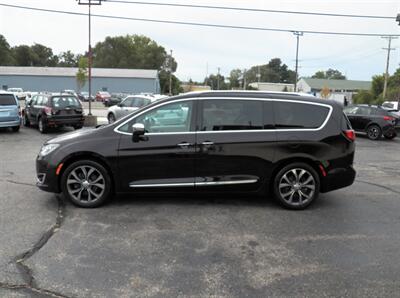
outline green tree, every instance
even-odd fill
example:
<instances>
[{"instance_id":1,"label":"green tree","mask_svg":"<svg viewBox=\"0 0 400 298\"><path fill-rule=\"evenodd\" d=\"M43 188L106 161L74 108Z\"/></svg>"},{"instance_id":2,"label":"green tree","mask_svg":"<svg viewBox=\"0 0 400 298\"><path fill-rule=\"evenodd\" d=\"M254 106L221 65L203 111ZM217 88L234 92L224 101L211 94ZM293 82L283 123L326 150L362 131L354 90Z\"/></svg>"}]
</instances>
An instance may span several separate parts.
<instances>
[{"instance_id":1,"label":"green tree","mask_svg":"<svg viewBox=\"0 0 400 298\"><path fill-rule=\"evenodd\" d=\"M33 66L35 62L35 55L30 47L26 45L21 45L19 46L13 47L12 50L16 66Z\"/></svg>"},{"instance_id":2,"label":"green tree","mask_svg":"<svg viewBox=\"0 0 400 298\"><path fill-rule=\"evenodd\" d=\"M88 69L88 58L82 56L79 60L78 66L78 70L76 74L76 78L77 86L78 91L79 91L83 88L87 81Z\"/></svg>"},{"instance_id":3,"label":"green tree","mask_svg":"<svg viewBox=\"0 0 400 298\"><path fill-rule=\"evenodd\" d=\"M63 67L74 67L78 66L78 63L80 59L81 55L76 55L69 50L65 52L61 52L58 56L58 66Z\"/></svg>"},{"instance_id":4,"label":"green tree","mask_svg":"<svg viewBox=\"0 0 400 298\"><path fill-rule=\"evenodd\" d=\"M376 98L374 96L371 91L363 90L361 90L361 91L354 95L353 96L352 101L353 99L353 103L358 104L373 104L376 102Z\"/></svg>"},{"instance_id":5,"label":"green tree","mask_svg":"<svg viewBox=\"0 0 400 298\"><path fill-rule=\"evenodd\" d=\"M204 81L204 85L206 85L210 86L212 90L226 90L230 88L229 87L227 83L226 85L225 78L225 77L219 74L216 75L212 74L207 77L206 77ZM219 85L219 89L218 88Z\"/></svg>"},{"instance_id":6,"label":"green tree","mask_svg":"<svg viewBox=\"0 0 400 298\"><path fill-rule=\"evenodd\" d=\"M97 43L93 50L94 61L93 62L94 67L113 68L127 68L150 69L155 69L160 70L165 63L168 56L164 48L156 43L156 42L145 36L139 35L125 35L127 36L106 37L106 39L102 42Z\"/></svg>"},{"instance_id":7,"label":"green tree","mask_svg":"<svg viewBox=\"0 0 400 298\"><path fill-rule=\"evenodd\" d=\"M258 72L260 75L260 81L264 82L285 83L294 83L295 79L295 73L292 69L291 71L288 66L282 62L280 58L272 58L267 64L254 66L249 69L246 73L246 80L248 83L257 82L258 80Z\"/></svg>"},{"instance_id":8,"label":"green tree","mask_svg":"<svg viewBox=\"0 0 400 298\"><path fill-rule=\"evenodd\" d=\"M383 92L384 86L384 76L382 75L376 75L372 77L371 91L374 96L376 97L380 96Z\"/></svg>"},{"instance_id":9,"label":"green tree","mask_svg":"<svg viewBox=\"0 0 400 298\"><path fill-rule=\"evenodd\" d=\"M159 70L159 78L160 82L161 94L168 94L169 92L169 77L170 73L169 72L165 70L161 70L160 72ZM172 95L176 95L180 93L184 91L181 87L181 83L179 79L174 75L172 73Z\"/></svg>"},{"instance_id":10,"label":"green tree","mask_svg":"<svg viewBox=\"0 0 400 298\"><path fill-rule=\"evenodd\" d=\"M54 56L52 49L43 45L35 43L31 48L32 55L33 59L33 66L48 66L52 67L57 66L58 62L58 58L55 54Z\"/></svg>"},{"instance_id":11,"label":"green tree","mask_svg":"<svg viewBox=\"0 0 400 298\"><path fill-rule=\"evenodd\" d=\"M236 89L240 88L240 80L243 75L242 70L238 69L235 69L231 70L229 78L228 77L229 83L229 89Z\"/></svg>"},{"instance_id":12,"label":"green tree","mask_svg":"<svg viewBox=\"0 0 400 298\"><path fill-rule=\"evenodd\" d=\"M12 65L15 63L10 46L4 36L0 34L0 65L6 66L8 65Z\"/></svg>"},{"instance_id":13,"label":"green tree","mask_svg":"<svg viewBox=\"0 0 400 298\"><path fill-rule=\"evenodd\" d=\"M329 79L342 80L346 80L346 76L342 74L339 70L329 68L328 70L324 71L321 70L316 72L311 78L324 79Z\"/></svg>"}]
</instances>

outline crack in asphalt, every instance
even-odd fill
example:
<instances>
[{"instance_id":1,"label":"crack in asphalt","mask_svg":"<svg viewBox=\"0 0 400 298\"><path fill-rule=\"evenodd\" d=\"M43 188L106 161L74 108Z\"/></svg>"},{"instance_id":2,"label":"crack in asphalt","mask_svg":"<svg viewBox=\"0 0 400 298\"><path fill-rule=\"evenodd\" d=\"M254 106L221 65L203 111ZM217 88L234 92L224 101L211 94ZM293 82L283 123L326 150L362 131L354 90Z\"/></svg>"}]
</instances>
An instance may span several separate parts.
<instances>
[{"instance_id":1,"label":"crack in asphalt","mask_svg":"<svg viewBox=\"0 0 400 298\"><path fill-rule=\"evenodd\" d=\"M54 224L48 230L44 232L36 243L28 250L19 255L16 256L13 260L25 283L23 284L12 284L0 282L0 288L12 290L29 291L27 292L46 295L48 297L57 297L68 298L68 296L52 291L40 288L37 284L34 277L32 269L24 262L31 257L43 247L50 239L54 234L61 226L63 222L64 218L65 209L65 205L63 201L60 196L57 196L57 202L58 204L56 220ZM5 180L8 182L15 183L15 181L11 181ZM20 182L15 184L21 184Z\"/></svg>"},{"instance_id":2,"label":"crack in asphalt","mask_svg":"<svg viewBox=\"0 0 400 298\"><path fill-rule=\"evenodd\" d=\"M382 188L397 194L400 194L400 191L398 191L387 186L374 183L366 181L356 179L355 181L366 184Z\"/></svg>"},{"instance_id":3,"label":"crack in asphalt","mask_svg":"<svg viewBox=\"0 0 400 298\"><path fill-rule=\"evenodd\" d=\"M35 184L31 183L22 182L6 179L2 179L1 181L5 182L9 182L10 183L19 185L32 186L36 186Z\"/></svg>"}]
</instances>

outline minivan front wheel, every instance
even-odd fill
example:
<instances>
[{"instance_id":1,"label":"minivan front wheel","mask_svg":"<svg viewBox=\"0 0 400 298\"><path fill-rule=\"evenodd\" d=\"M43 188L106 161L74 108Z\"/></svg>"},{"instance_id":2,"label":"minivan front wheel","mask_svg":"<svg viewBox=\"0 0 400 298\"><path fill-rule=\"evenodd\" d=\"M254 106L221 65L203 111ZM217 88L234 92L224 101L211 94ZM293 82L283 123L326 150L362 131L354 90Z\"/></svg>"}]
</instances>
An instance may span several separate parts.
<instances>
[{"instance_id":1,"label":"minivan front wheel","mask_svg":"<svg viewBox=\"0 0 400 298\"><path fill-rule=\"evenodd\" d=\"M111 179L106 169L102 165L97 162L89 160L83 160L72 163L65 171L62 177L61 184L62 191L65 197L69 199L74 204L81 207L90 208L97 207L103 204L108 198L111 192Z\"/></svg>"},{"instance_id":2,"label":"minivan front wheel","mask_svg":"<svg viewBox=\"0 0 400 298\"><path fill-rule=\"evenodd\" d=\"M317 198L319 194L320 182L319 177L315 170L312 167L305 163L294 163L286 166L281 169L276 176L274 182L274 195L283 206L290 209L297 209L295 210L303 209L310 205Z\"/></svg>"}]
</instances>

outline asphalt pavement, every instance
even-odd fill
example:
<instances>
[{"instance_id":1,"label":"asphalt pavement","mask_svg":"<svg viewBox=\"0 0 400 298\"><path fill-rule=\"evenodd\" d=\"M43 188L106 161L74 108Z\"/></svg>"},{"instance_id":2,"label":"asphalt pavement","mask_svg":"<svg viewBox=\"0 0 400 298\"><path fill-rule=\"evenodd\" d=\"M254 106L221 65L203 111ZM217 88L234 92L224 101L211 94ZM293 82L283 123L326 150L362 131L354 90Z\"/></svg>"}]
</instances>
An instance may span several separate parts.
<instances>
[{"instance_id":1,"label":"asphalt pavement","mask_svg":"<svg viewBox=\"0 0 400 298\"><path fill-rule=\"evenodd\" d=\"M355 167L358 172L355 184L350 187L322 195L311 207L303 211L291 211L283 209L272 200L267 198L246 196L232 197L182 195L165 197L119 196L103 207L91 210L76 208L59 196L38 190L35 186L35 158L44 140L66 131L57 131L43 136L34 128L22 128L18 134L0 129L0 297L267 297L398 297L400 292L400 182L400 139L375 141L358 136Z\"/></svg>"}]
</instances>

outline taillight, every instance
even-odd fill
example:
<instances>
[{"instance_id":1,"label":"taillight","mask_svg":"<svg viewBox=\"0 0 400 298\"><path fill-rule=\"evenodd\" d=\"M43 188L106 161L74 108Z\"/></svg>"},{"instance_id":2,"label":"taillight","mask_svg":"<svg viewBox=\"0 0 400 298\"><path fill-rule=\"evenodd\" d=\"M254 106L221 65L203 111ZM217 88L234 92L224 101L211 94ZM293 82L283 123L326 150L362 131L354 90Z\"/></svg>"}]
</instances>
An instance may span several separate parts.
<instances>
[{"instance_id":1,"label":"taillight","mask_svg":"<svg viewBox=\"0 0 400 298\"><path fill-rule=\"evenodd\" d=\"M354 130L345 130L344 133L345 135L349 140L354 142L356 138Z\"/></svg>"},{"instance_id":2,"label":"taillight","mask_svg":"<svg viewBox=\"0 0 400 298\"><path fill-rule=\"evenodd\" d=\"M394 117L386 116L385 116L382 118L386 121L393 121L396 119Z\"/></svg>"},{"instance_id":3,"label":"taillight","mask_svg":"<svg viewBox=\"0 0 400 298\"><path fill-rule=\"evenodd\" d=\"M45 107L44 109L44 113L45 111L46 115L50 115L48 116L52 115L53 111L51 107Z\"/></svg>"}]
</instances>

